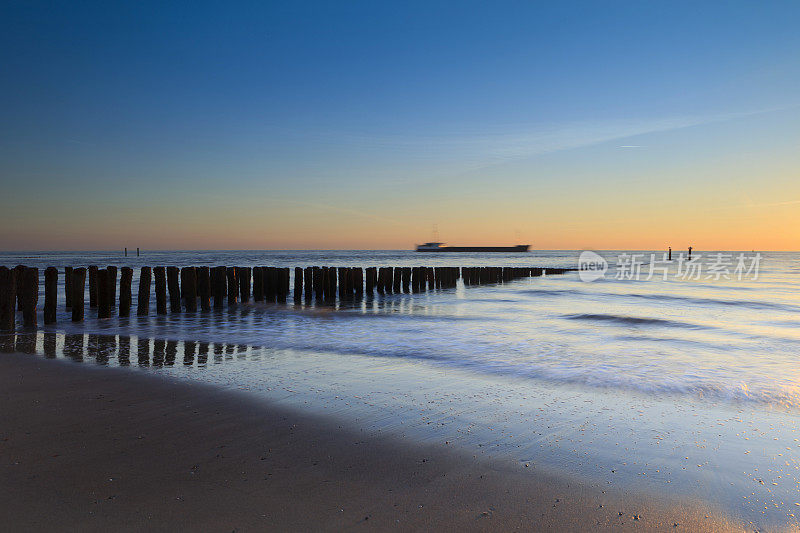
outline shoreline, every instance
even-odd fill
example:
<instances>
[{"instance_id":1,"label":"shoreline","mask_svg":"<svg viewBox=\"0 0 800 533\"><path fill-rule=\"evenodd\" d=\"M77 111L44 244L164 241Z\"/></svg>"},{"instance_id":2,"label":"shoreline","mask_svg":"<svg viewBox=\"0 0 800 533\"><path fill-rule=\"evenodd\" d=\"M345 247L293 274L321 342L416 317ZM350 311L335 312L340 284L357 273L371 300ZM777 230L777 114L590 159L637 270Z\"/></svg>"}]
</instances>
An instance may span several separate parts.
<instances>
[{"instance_id":1,"label":"shoreline","mask_svg":"<svg viewBox=\"0 0 800 533\"><path fill-rule=\"evenodd\" d=\"M225 531L276 528L287 530L362 528L379 529L525 529L583 531L588 529L698 531L743 530L742 524L698 502L672 501L559 477L497 459L478 458L443 445L425 444L334 423L322 417L271 404L246 393L220 389L207 384L182 382L119 368L91 367L17 353L0 355L0 394L4 407L0 415L1 476L0 504L10 528L27 530L72 529L168 530L194 528Z\"/></svg>"}]
</instances>

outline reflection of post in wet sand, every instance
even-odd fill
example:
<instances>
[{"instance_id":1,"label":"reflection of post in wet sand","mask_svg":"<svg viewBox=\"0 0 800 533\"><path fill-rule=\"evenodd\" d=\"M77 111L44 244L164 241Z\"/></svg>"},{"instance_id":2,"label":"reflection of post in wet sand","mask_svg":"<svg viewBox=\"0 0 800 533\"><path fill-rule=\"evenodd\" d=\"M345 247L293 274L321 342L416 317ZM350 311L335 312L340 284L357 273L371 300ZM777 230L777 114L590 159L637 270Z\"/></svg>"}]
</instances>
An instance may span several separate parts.
<instances>
[{"instance_id":1,"label":"reflection of post in wet sand","mask_svg":"<svg viewBox=\"0 0 800 533\"><path fill-rule=\"evenodd\" d=\"M137 358L139 366L150 366L150 361L149 359L150 355L150 339L146 338L139 338L137 345Z\"/></svg>"},{"instance_id":2,"label":"reflection of post in wet sand","mask_svg":"<svg viewBox=\"0 0 800 533\"><path fill-rule=\"evenodd\" d=\"M77 362L82 362L84 358L84 335L80 334L65 334L64 339L64 349L63 351L65 356Z\"/></svg>"},{"instance_id":3,"label":"reflection of post in wet sand","mask_svg":"<svg viewBox=\"0 0 800 533\"><path fill-rule=\"evenodd\" d=\"M21 353L30 354L36 354L36 338L35 334L17 334L16 339L16 351Z\"/></svg>"},{"instance_id":4,"label":"reflection of post in wet sand","mask_svg":"<svg viewBox=\"0 0 800 533\"><path fill-rule=\"evenodd\" d=\"M161 339L154 339L153 343L152 358L152 365L157 368L162 368L165 357L166 345L166 341Z\"/></svg>"},{"instance_id":5,"label":"reflection of post in wet sand","mask_svg":"<svg viewBox=\"0 0 800 533\"><path fill-rule=\"evenodd\" d=\"M197 347L196 343L192 341L184 341L183 345L184 347L184 355L183 362L184 366L193 366L194 362L195 354Z\"/></svg>"},{"instance_id":6,"label":"reflection of post in wet sand","mask_svg":"<svg viewBox=\"0 0 800 533\"><path fill-rule=\"evenodd\" d=\"M199 344L197 362L198 360L198 366L203 367L207 365L209 350L209 343L204 342L200 342Z\"/></svg>"},{"instance_id":7,"label":"reflection of post in wet sand","mask_svg":"<svg viewBox=\"0 0 800 533\"><path fill-rule=\"evenodd\" d=\"M107 365L110 358L116 354L117 346L117 340L116 336L106 335L93 335L89 335L88 354L90 357L94 355L96 362L102 365Z\"/></svg>"},{"instance_id":8,"label":"reflection of post in wet sand","mask_svg":"<svg viewBox=\"0 0 800 533\"><path fill-rule=\"evenodd\" d=\"M165 366L173 366L175 362L177 355L177 341L169 340L166 345Z\"/></svg>"},{"instance_id":9,"label":"reflection of post in wet sand","mask_svg":"<svg viewBox=\"0 0 800 533\"><path fill-rule=\"evenodd\" d=\"M0 334L0 353L15 353L41 354L50 359L65 357L77 362L83 362L92 358L98 365L131 366L133 336L106 335L94 333L78 334L66 334L42 331L37 333ZM262 349L245 344L219 343L154 339L139 337L136 341L137 365L143 367L166 368L175 366L176 362L183 367L194 367L196 362L198 368L206 368L211 353L212 363L235 362L248 359L259 360L265 355Z\"/></svg>"},{"instance_id":10,"label":"reflection of post in wet sand","mask_svg":"<svg viewBox=\"0 0 800 533\"><path fill-rule=\"evenodd\" d=\"M13 353L15 344L15 334L2 334L0 337L0 353Z\"/></svg>"},{"instance_id":11,"label":"reflection of post in wet sand","mask_svg":"<svg viewBox=\"0 0 800 533\"><path fill-rule=\"evenodd\" d=\"M46 358L52 359L56 357L57 335L51 332L44 332L42 336L43 336L43 340L42 344L43 348L43 352Z\"/></svg>"},{"instance_id":12,"label":"reflection of post in wet sand","mask_svg":"<svg viewBox=\"0 0 800 533\"><path fill-rule=\"evenodd\" d=\"M130 352L131 338L128 336L120 336L119 341L119 349L118 362L120 366L130 366Z\"/></svg>"}]
</instances>

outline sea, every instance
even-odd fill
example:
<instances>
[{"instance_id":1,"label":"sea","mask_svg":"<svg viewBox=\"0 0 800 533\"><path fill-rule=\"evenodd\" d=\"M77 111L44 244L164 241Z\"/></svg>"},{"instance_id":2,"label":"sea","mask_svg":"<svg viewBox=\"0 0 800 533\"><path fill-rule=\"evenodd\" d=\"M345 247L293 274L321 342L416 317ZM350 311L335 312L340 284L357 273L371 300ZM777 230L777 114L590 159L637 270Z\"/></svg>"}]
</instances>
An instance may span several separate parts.
<instances>
[{"instance_id":1,"label":"sea","mask_svg":"<svg viewBox=\"0 0 800 533\"><path fill-rule=\"evenodd\" d=\"M515 461L521 467L569 476L613 489L642 490L668 498L696 499L738 517L758 530L800 527L800 252L694 251L691 263L685 251L674 251L670 262L663 251L534 251L527 253L419 253L411 251L144 251L138 257L129 250L127 258L122 252L0 252L0 266L59 267L58 323L11 335L0 333L0 352L13 350L95 366L121 366L178 380L202 382L249 393L275 404L329 417L374 432L453 447L477 455ZM485 285L466 285L411 294L366 295L362 300L294 303L291 293L286 304L251 302L212 312L156 314L153 295L150 316L135 316L139 266L472 266L579 267L583 270ZM98 320L94 309L87 308L85 322L72 323L64 302L63 266L133 266L133 316Z\"/></svg>"}]
</instances>

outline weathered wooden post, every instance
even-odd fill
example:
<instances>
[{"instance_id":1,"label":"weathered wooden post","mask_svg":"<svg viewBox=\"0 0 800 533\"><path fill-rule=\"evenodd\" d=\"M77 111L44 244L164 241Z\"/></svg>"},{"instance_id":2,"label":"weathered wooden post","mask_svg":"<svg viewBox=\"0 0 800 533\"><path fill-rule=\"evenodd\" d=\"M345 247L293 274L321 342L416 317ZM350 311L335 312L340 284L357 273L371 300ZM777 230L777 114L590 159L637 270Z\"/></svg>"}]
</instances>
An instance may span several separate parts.
<instances>
[{"instance_id":1,"label":"weathered wooden post","mask_svg":"<svg viewBox=\"0 0 800 533\"><path fill-rule=\"evenodd\" d=\"M130 316L130 310L132 302L132 293L131 288L132 284L133 270L129 267L121 267L119 302L119 317L126 317Z\"/></svg>"},{"instance_id":2,"label":"weathered wooden post","mask_svg":"<svg viewBox=\"0 0 800 533\"><path fill-rule=\"evenodd\" d=\"M71 308L72 304L72 277L73 267L65 267L64 283L65 295L65 308Z\"/></svg>"},{"instance_id":3,"label":"weathered wooden post","mask_svg":"<svg viewBox=\"0 0 800 533\"><path fill-rule=\"evenodd\" d=\"M402 283L402 267L394 267L393 272L393 293L401 293Z\"/></svg>"},{"instance_id":4,"label":"weathered wooden post","mask_svg":"<svg viewBox=\"0 0 800 533\"><path fill-rule=\"evenodd\" d=\"M376 285L377 293L381 295L385 294L386 290L386 267L379 267L377 273L377 281Z\"/></svg>"},{"instance_id":5,"label":"weathered wooden post","mask_svg":"<svg viewBox=\"0 0 800 533\"><path fill-rule=\"evenodd\" d=\"M295 267L294 272L294 282L293 297L295 303L299 303L302 299L303 277L303 269L299 267Z\"/></svg>"},{"instance_id":6,"label":"weathered wooden post","mask_svg":"<svg viewBox=\"0 0 800 533\"><path fill-rule=\"evenodd\" d=\"M181 299L179 277L179 269L175 266L166 266L167 284L170 301L170 311L173 313L177 313L181 311Z\"/></svg>"},{"instance_id":7,"label":"weathered wooden post","mask_svg":"<svg viewBox=\"0 0 800 533\"><path fill-rule=\"evenodd\" d=\"M312 269L313 280L312 284L313 284L315 300L318 302L322 300L323 292L323 272L321 267L315 266Z\"/></svg>"},{"instance_id":8,"label":"weathered wooden post","mask_svg":"<svg viewBox=\"0 0 800 533\"><path fill-rule=\"evenodd\" d=\"M23 287L24 272L27 267L24 265L18 265L14 267L16 278L17 287L16 296L16 307L18 311L23 311L23 302L24 294L22 289Z\"/></svg>"},{"instance_id":9,"label":"weathered wooden post","mask_svg":"<svg viewBox=\"0 0 800 533\"><path fill-rule=\"evenodd\" d=\"M331 290L331 286L335 287L336 280L335 279L335 269L332 273L331 267L322 267L322 283L323 301L330 302L336 299L335 290Z\"/></svg>"},{"instance_id":10,"label":"weathered wooden post","mask_svg":"<svg viewBox=\"0 0 800 533\"><path fill-rule=\"evenodd\" d=\"M290 275L290 271L288 267L283 267L278 269L279 273L279 278L280 282L278 294L278 302L283 303L287 301L289 290Z\"/></svg>"},{"instance_id":11,"label":"weathered wooden post","mask_svg":"<svg viewBox=\"0 0 800 533\"><path fill-rule=\"evenodd\" d=\"M162 266L157 266L153 270L155 284L156 306L157 314L167 314L167 291L166 272L166 268Z\"/></svg>"},{"instance_id":12,"label":"weathered wooden post","mask_svg":"<svg viewBox=\"0 0 800 533\"><path fill-rule=\"evenodd\" d=\"M197 308L197 289L196 272L195 267L191 266L180 268L180 276L182 295L182 299L184 303L184 307L187 312L196 312Z\"/></svg>"},{"instance_id":13,"label":"weathered wooden post","mask_svg":"<svg viewBox=\"0 0 800 533\"><path fill-rule=\"evenodd\" d=\"M214 302L214 309L221 309L224 307L226 279L226 266L218 266L213 268L212 287Z\"/></svg>"},{"instance_id":14,"label":"weathered wooden post","mask_svg":"<svg viewBox=\"0 0 800 533\"><path fill-rule=\"evenodd\" d=\"M116 266L108 266L106 270L107 270L109 279L109 290L111 306L112 312L114 308L114 303L116 300L116 296L117 292L116 288L117 282L117 273L118 271Z\"/></svg>"},{"instance_id":15,"label":"weathered wooden post","mask_svg":"<svg viewBox=\"0 0 800 533\"><path fill-rule=\"evenodd\" d=\"M205 266L196 268L197 282L197 290L200 301L200 306L202 311L210 311L211 307L210 296L211 298L211 289L210 272L209 267Z\"/></svg>"},{"instance_id":16,"label":"weathered wooden post","mask_svg":"<svg viewBox=\"0 0 800 533\"><path fill-rule=\"evenodd\" d=\"M97 286L97 305L98 319L110 318L111 297L110 292L110 284L109 273L107 269L99 269L96 274Z\"/></svg>"},{"instance_id":17,"label":"weathered wooden post","mask_svg":"<svg viewBox=\"0 0 800 533\"><path fill-rule=\"evenodd\" d=\"M367 296L371 296L373 295L376 282L376 271L375 267L367 267L365 275L366 277L366 288L365 288Z\"/></svg>"},{"instance_id":18,"label":"weathered wooden post","mask_svg":"<svg viewBox=\"0 0 800 533\"><path fill-rule=\"evenodd\" d=\"M97 307L97 277L98 267L95 265L91 265L88 267L89 279L89 305L91 309Z\"/></svg>"},{"instance_id":19,"label":"weathered wooden post","mask_svg":"<svg viewBox=\"0 0 800 533\"><path fill-rule=\"evenodd\" d=\"M356 267L355 272L355 288L356 296L360 298L363 297L364 291L364 270L360 267Z\"/></svg>"},{"instance_id":20,"label":"weathered wooden post","mask_svg":"<svg viewBox=\"0 0 800 533\"><path fill-rule=\"evenodd\" d=\"M239 284L240 299L242 303L248 303L250 299L251 279L251 267L241 267L237 269L237 276Z\"/></svg>"},{"instance_id":21,"label":"weathered wooden post","mask_svg":"<svg viewBox=\"0 0 800 533\"><path fill-rule=\"evenodd\" d=\"M58 269L54 267L47 267L44 272L44 279L45 299L43 315L44 324L51 324L56 323L57 299Z\"/></svg>"},{"instance_id":22,"label":"weathered wooden post","mask_svg":"<svg viewBox=\"0 0 800 533\"><path fill-rule=\"evenodd\" d=\"M37 328L37 309L39 289L38 268L27 267L23 272L21 289L23 309L22 308L23 318L23 324L25 328Z\"/></svg>"},{"instance_id":23,"label":"weathered wooden post","mask_svg":"<svg viewBox=\"0 0 800 533\"><path fill-rule=\"evenodd\" d=\"M303 271L304 293L304 300L309 303L312 297L313 289L313 267L305 267Z\"/></svg>"},{"instance_id":24,"label":"weathered wooden post","mask_svg":"<svg viewBox=\"0 0 800 533\"><path fill-rule=\"evenodd\" d=\"M263 268L258 266L252 268L253 286L253 299L256 303L264 300Z\"/></svg>"},{"instance_id":25,"label":"weathered wooden post","mask_svg":"<svg viewBox=\"0 0 800 533\"><path fill-rule=\"evenodd\" d=\"M338 267L337 269L339 282L338 287L339 299L343 301L348 298L347 293L347 271L346 267Z\"/></svg>"},{"instance_id":26,"label":"weathered wooden post","mask_svg":"<svg viewBox=\"0 0 800 533\"><path fill-rule=\"evenodd\" d=\"M276 286L275 271L274 267L262 267L262 283L264 295L264 300L268 303L272 303L276 301L276 292L277 288Z\"/></svg>"},{"instance_id":27,"label":"weathered wooden post","mask_svg":"<svg viewBox=\"0 0 800 533\"><path fill-rule=\"evenodd\" d=\"M229 306L237 304L238 295L239 291L238 290L237 271L237 267L228 267L226 270L227 283L228 303Z\"/></svg>"},{"instance_id":28,"label":"weathered wooden post","mask_svg":"<svg viewBox=\"0 0 800 533\"><path fill-rule=\"evenodd\" d=\"M138 295L137 316L145 316L149 315L150 299L150 290L152 274L151 267L141 267L138 291ZM164 312L166 312L166 302L164 302ZM163 266L161 270L163 275Z\"/></svg>"},{"instance_id":29,"label":"weathered wooden post","mask_svg":"<svg viewBox=\"0 0 800 533\"><path fill-rule=\"evenodd\" d=\"M8 268L4 266L0 266L0 330L9 331L13 332L15 329L16 295L16 271Z\"/></svg>"},{"instance_id":30,"label":"weathered wooden post","mask_svg":"<svg viewBox=\"0 0 800 533\"><path fill-rule=\"evenodd\" d=\"M83 320L84 316L85 294L86 272L86 268L74 268L72 274L72 321L78 322Z\"/></svg>"}]
</instances>

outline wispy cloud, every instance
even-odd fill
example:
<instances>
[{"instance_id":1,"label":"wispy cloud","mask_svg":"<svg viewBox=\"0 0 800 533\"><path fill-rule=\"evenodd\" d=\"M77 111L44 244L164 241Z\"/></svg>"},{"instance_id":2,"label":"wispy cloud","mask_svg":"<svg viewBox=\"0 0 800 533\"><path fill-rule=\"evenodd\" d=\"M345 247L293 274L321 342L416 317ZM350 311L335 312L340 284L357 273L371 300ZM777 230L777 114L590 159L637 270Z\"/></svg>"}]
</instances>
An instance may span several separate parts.
<instances>
[{"instance_id":1,"label":"wispy cloud","mask_svg":"<svg viewBox=\"0 0 800 533\"><path fill-rule=\"evenodd\" d=\"M760 109L762 110L695 116L677 116L651 119L586 121L555 124L544 124L497 126L478 132L407 132L395 134L364 134L340 133L335 137L339 142L368 153L379 152L382 156L402 158L405 164L420 163L431 169L440 164L451 172L467 171L525 159L548 153L585 147L653 133L663 132L720 122L776 111L776 109ZM643 144L624 144L618 148L644 148Z\"/></svg>"}]
</instances>

